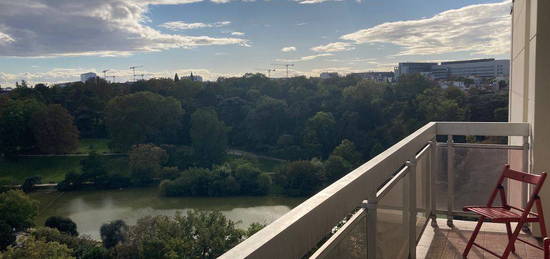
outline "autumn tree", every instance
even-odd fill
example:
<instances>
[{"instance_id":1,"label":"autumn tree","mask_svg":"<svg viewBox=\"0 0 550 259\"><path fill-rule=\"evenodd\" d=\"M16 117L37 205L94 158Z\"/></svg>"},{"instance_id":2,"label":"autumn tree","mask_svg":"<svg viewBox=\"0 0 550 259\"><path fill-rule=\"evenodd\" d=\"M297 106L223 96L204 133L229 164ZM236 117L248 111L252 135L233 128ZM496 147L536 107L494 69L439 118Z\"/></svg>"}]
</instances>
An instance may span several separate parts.
<instances>
[{"instance_id":1,"label":"autumn tree","mask_svg":"<svg viewBox=\"0 0 550 259\"><path fill-rule=\"evenodd\" d=\"M41 153L54 154L60 154L72 152L78 148L79 142L79 132L73 123L73 118L62 105L55 104L51 104L44 109L34 112L32 116L32 130L38 149Z\"/></svg>"}]
</instances>

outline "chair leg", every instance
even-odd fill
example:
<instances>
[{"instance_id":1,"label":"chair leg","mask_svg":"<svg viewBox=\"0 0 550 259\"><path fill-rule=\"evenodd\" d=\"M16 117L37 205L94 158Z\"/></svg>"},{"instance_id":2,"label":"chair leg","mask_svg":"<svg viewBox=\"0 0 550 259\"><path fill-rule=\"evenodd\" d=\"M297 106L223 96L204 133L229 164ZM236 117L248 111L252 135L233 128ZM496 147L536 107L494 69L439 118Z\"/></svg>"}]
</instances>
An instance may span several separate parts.
<instances>
[{"instance_id":1,"label":"chair leg","mask_svg":"<svg viewBox=\"0 0 550 259\"><path fill-rule=\"evenodd\" d=\"M481 216L474 230L466 247L463 253L463 256L466 257L471 249L479 232L485 218L484 216Z\"/></svg>"},{"instance_id":2,"label":"chair leg","mask_svg":"<svg viewBox=\"0 0 550 259\"><path fill-rule=\"evenodd\" d=\"M547 237L547 231L546 229L544 216L541 202L540 198L537 198L535 202L535 206L537 210L537 212L539 219L540 228L542 237L544 238Z\"/></svg>"},{"instance_id":3,"label":"chair leg","mask_svg":"<svg viewBox=\"0 0 550 259\"><path fill-rule=\"evenodd\" d=\"M509 241L510 243L512 240L512 234L511 225L508 221L506 224L507 233ZM513 241L512 244L512 250L511 250L514 254L515 252L515 246Z\"/></svg>"},{"instance_id":4,"label":"chair leg","mask_svg":"<svg viewBox=\"0 0 550 259\"><path fill-rule=\"evenodd\" d=\"M518 224L515 229L513 233L509 238L509 242L501 258L503 259L507 259L514 246L514 244L517 239L522 228L524 224L524 220L526 219L522 219Z\"/></svg>"}]
</instances>

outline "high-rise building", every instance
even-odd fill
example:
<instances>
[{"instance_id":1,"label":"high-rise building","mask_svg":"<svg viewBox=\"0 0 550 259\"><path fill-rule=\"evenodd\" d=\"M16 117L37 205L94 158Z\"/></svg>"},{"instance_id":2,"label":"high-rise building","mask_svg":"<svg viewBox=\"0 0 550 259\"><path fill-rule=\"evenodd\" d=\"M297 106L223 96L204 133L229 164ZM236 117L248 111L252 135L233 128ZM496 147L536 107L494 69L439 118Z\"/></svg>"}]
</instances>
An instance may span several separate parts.
<instances>
[{"instance_id":1,"label":"high-rise building","mask_svg":"<svg viewBox=\"0 0 550 259\"><path fill-rule=\"evenodd\" d=\"M85 82L90 79L98 77L97 76L97 74L93 72L88 72L90 73L85 73L80 75L80 78L82 82Z\"/></svg>"}]
</instances>

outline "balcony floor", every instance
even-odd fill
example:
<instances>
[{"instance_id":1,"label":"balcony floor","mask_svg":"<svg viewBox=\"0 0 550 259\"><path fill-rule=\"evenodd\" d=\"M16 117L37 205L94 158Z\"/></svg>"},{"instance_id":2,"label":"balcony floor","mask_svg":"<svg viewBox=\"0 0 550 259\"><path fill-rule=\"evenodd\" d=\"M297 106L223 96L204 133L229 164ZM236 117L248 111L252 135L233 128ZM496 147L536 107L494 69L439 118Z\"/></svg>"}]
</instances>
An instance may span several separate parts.
<instances>
[{"instance_id":1,"label":"balcony floor","mask_svg":"<svg viewBox=\"0 0 550 259\"><path fill-rule=\"evenodd\" d=\"M444 259L455 258L463 258L462 253L468 241L475 226L476 222L455 220L453 228L448 227L446 223L446 219L437 219L438 227L434 228L429 223L417 247L417 258L433 259L446 258ZM484 223L481 231L476 240L476 242L498 254L502 254L507 244L507 236L504 224ZM543 258L543 251L530 246L520 241L516 241L516 254L511 254L508 258L539 259ZM474 246L470 252L468 258L497 258L485 251ZM535 244L541 244L538 240L531 236L522 232L521 238ZM512 228L516 227L512 224Z\"/></svg>"}]
</instances>

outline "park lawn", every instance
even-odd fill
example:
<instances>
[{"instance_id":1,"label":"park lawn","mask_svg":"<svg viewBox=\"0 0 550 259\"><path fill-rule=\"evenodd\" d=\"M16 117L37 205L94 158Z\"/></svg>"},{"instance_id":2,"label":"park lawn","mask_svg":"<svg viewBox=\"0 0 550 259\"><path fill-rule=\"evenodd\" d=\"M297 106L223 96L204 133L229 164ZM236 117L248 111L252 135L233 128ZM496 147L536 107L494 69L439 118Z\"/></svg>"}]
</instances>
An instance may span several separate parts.
<instances>
[{"instance_id":1,"label":"park lawn","mask_svg":"<svg viewBox=\"0 0 550 259\"><path fill-rule=\"evenodd\" d=\"M108 142L109 144L110 139L93 139L89 138L91 139L81 139L80 142L79 146L77 150L75 153L83 154L87 154L94 150L99 153L111 153L112 151L109 147Z\"/></svg>"},{"instance_id":2,"label":"park lawn","mask_svg":"<svg viewBox=\"0 0 550 259\"><path fill-rule=\"evenodd\" d=\"M38 176L42 177L42 183L61 182L64 178L66 173L73 171L76 172L80 172L80 161L86 157L66 156L62 157L20 157L17 161L5 160L0 160L0 178L8 178L20 184L28 177L33 176ZM127 161L127 157L123 156L111 156L105 157L106 161L107 171L111 173L119 173L128 174Z\"/></svg>"}]
</instances>

